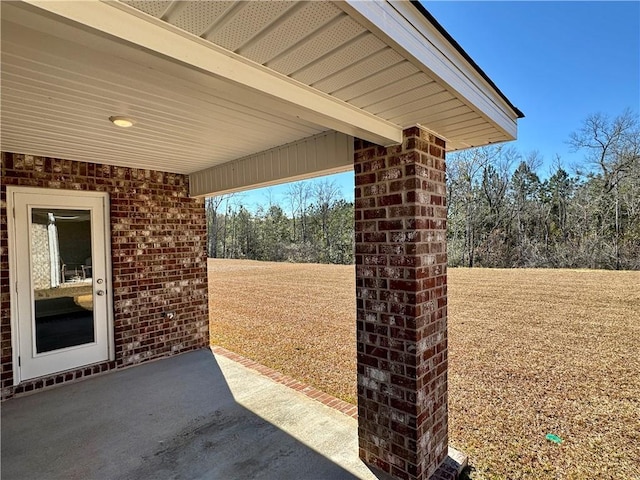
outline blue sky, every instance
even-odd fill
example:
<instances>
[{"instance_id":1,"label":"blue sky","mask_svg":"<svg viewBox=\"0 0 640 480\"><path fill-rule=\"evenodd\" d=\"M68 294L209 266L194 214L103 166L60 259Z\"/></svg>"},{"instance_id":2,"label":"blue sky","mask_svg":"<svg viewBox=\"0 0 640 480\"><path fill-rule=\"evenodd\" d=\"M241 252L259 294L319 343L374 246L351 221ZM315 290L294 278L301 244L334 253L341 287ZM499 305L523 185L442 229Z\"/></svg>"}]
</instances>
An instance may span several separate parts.
<instances>
[{"instance_id":1,"label":"blue sky","mask_svg":"<svg viewBox=\"0 0 640 480\"><path fill-rule=\"evenodd\" d=\"M578 129L587 115L599 112L614 117L627 108L640 112L640 2L563 2L541 1L536 2L476 1L423 1L423 4L504 93L526 116L518 122L518 140L511 144L523 154L538 150L546 162L539 172L545 178L552 162L558 154L567 168L581 157L571 152L566 142L572 132ZM242 203L249 208L266 203L270 195L276 202L285 194L286 185L242 193ZM345 199L353 200L353 173L328 176L338 184Z\"/></svg>"}]
</instances>

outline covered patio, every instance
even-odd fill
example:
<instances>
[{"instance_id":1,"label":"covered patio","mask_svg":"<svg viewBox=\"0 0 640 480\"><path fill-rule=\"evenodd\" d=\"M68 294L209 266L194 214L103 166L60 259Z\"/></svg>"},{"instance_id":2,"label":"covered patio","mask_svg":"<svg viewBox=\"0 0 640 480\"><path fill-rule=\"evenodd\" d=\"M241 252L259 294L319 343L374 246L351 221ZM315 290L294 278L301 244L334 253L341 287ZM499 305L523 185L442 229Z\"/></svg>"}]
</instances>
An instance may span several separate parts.
<instances>
[{"instance_id":1,"label":"covered patio","mask_svg":"<svg viewBox=\"0 0 640 480\"><path fill-rule=\"evenodd\" d=\"M358 459L357 420L343 413L239 363L222 354L205 349L150 363L26 397L10 399L2 404L2 465L3 479L108 479L123 478L134 480L163 478L206 479L289 479L382 480L392 478L378 470L369 468ZM463 466L451 459L442 470L443 475Z\"/></svg>"},{"instance_id":2,"label":"covered patio","mask_svg":"<svg viewBox=\"0 0 640 480\"><path fill-rule=\"evenodd\" d=\"M92 1L75 2L26 0L2 3L2 167L0 211L4 227L0 233L1 295L1 378L3 399L182 353L208 347L208 312L204 197L349 170L355 171L355 216L358 377L358 456L366 463L400 479L430 479L447 458L447 359L446 152L515 139L521 113L419 2L373 1ZM79 313L88 333L73 341L45 342L43 327L67 318L67 310ZM80 223L86 239L79 250L74 234L62 239L64 224ZM61 263L83 265L90 276L60 274ZM66 282L86 282L82 295L60 295ZM183 398L202 395L192 384L183 384ZM140 401L130 389L128 408ZM83 251L72 262L62 258ZM64 395L62 388L42 395ZM36 398L15 401L36 405ZM35 290L36 269L42 283Z\"/></svg>"}]
</instances>

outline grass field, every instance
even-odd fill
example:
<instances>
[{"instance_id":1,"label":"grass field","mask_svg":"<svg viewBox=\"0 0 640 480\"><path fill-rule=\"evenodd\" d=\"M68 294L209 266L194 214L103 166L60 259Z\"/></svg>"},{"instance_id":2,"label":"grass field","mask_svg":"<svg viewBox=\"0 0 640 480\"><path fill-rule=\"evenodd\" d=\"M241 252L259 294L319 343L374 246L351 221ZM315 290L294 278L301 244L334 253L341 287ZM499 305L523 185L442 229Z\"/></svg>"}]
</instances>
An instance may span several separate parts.
<instances>
[{"instance_id":1,"label":"grass field","mask_svg":"<svg viewBox=\"0 0 640 480\"><path fill-rule=\"evenodd\" d=\"M472 479L640 479L640 272L619 272L572 270L521 270L449 269L449 443L469 455ZM346 266L288 264L227 260L209 260L209 273L212 344L220 345L355 404L355 298L354 267ZM546 433L554 433L564 440L560 445L545 440Z\"/></svg>"}]
</instances>

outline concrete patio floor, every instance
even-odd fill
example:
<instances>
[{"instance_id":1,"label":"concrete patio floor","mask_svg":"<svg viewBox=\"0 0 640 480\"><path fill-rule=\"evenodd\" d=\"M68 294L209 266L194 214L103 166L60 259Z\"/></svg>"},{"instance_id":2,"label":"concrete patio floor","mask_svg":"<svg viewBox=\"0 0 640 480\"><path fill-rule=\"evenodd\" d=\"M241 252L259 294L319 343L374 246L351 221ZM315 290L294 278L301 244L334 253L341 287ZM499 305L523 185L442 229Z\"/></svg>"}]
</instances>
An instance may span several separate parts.
<instances>
[{"instance_id":1,"label":"concrete patio floor","mask_svg":"<svg viewBox=\"0 0 640 480\"><path fill-rule=\"evenodd\" d=\"M388 479L386 475L371 470L358 459L356 420L220 355L214 355L208 350L201 350L153 362L31 395L8 400L2 404L1 470L3 479L258 479Z\"/></svg>"},{"instance_id":2,"label":"concrete patio floor","mask_svg":"<svg viewBox=\"0 0 640 480\"><path fill-rule=\"evenodd\" d=\"M54 480L170 479L245 480L392 480L389 475L365 465L358 457L357 420L232 359L242 359L245 365L258 364L227 351L224 356L204 349L148 363L5 401L1 406L0 472L2 480ZM432 480L456 478L466 464L466 456L449 447L449 456Z\"/></svg>"}]
</instances>

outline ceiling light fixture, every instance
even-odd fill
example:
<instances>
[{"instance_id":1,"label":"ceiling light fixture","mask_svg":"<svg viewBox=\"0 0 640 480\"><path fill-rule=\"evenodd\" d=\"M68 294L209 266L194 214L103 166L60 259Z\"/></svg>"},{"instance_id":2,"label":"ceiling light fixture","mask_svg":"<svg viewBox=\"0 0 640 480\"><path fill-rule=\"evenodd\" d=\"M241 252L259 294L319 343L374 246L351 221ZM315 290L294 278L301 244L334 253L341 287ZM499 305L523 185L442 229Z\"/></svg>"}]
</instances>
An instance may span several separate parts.
<instances>
[{"instance_id":1,"label":"ceiling light fixture","mask_svg":"<svg viewBox=\"0 0 640 480\"><path fill-rule=\"evenodd\" d=\"M132 126L135 122L131 119L123 116L110 116L109 119L113 124L119 127L127 128Z\"/></svg>"}]
</instances>

